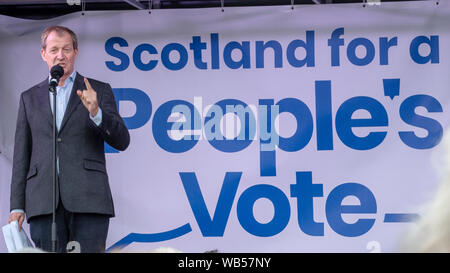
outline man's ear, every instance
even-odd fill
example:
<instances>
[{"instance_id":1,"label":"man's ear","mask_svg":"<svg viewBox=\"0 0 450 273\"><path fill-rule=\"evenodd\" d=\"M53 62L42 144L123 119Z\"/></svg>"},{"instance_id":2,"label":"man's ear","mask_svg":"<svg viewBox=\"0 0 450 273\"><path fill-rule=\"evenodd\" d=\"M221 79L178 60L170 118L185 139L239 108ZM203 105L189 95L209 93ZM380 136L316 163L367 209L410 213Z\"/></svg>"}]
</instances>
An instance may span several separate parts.
<instances>
[{"instance_id":1,"label":"man's ear","mask_svg":"<svg viewBox=\"0 0 450 273\"><path fill-rule=\"evenodd\" d=\"M42 59L46 62L45 55L45 51L42 47L41 50L41 55Z\"/></svg>"}]
</instances>

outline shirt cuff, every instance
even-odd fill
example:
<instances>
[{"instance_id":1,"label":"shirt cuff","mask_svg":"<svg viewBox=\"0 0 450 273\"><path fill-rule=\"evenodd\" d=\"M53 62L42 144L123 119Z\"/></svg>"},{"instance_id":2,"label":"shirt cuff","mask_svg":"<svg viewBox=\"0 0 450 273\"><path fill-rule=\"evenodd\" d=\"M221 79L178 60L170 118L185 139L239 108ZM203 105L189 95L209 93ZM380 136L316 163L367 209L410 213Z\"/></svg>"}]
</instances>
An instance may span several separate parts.
<instances>
[{"instance_id":1,"label":"shirt cuff","mask_svg":"<svg viewBox=\"0 0 450 273\"><path fill-rule=\"evenodd\" d=\"M102 112L100 106L98 109L97 115L94 117L91 116L91 114L89 114L90 119L98 126L101 124L102 120Z\"/></svg>"},{"instance_id":2,"label":"shirt cuff","mask_svg":"<svg viewBox=\"0 0 450 273\"><path fill-rule=\"evenodd\" d=\"M25 213L25 211L21 209L15 209L11 211L10 214L15 213Z\"/></svg>"}]
</instances>

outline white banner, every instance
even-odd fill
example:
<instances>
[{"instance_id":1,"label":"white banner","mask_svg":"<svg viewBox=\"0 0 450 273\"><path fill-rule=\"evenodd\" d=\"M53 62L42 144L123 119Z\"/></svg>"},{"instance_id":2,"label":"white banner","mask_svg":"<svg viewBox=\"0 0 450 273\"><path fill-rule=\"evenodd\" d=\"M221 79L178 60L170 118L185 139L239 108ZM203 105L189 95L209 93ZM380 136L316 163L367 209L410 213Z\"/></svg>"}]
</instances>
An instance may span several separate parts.
<instances>
[{"instance_id":1,"label":"white banner","mask_svg":"<svg viewBox=\"0 0 450 273\"><path fill-rule=\"evenodd\" d=\"M0 17L1 87L1 190L1 220L6 223L9 213L9 189L14 131L20 92L41 81L48 75L48 69L40 57L40 33L47 25L60 24L73 29L79 38L79 54L74 68L82 74L112 84L121 115L130 131L131 143L127 151L119 153L107 146L107 166L117 215L111 221L107 247L119 251L145 251L166 245L187 252L202 252L216 249L221 252L396 252L404 234L420 216L420 208L432 199L440 181L433 163L434 153L440 150L442 136L449 123L448 109L450 102L449 24L450 3L426 1L365 6L359 4L253 7L170 10L98 12L77 13L50 20L32 21Z\"/></svg>"}]
</instances>

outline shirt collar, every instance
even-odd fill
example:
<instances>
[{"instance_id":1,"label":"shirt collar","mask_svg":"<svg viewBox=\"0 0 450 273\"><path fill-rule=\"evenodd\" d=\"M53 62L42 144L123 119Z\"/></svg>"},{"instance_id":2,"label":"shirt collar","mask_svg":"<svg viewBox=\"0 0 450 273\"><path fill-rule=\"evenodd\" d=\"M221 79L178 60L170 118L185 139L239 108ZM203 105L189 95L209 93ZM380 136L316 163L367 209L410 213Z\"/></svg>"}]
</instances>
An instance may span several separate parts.
<instances>
[{"instance_id":1,"label":"shirt collar","mask_svg":"<svg viewBox=\"0 0 450 273\"><path fill-rule=\"evenodd\" d=\"M68 81L69 79L72 83L74 80L76 75L76 71L74 70L68 78ZM51 76L49 73L49 77L48 81L50 82L51 78Z\"/></svg>"}]
</instances>

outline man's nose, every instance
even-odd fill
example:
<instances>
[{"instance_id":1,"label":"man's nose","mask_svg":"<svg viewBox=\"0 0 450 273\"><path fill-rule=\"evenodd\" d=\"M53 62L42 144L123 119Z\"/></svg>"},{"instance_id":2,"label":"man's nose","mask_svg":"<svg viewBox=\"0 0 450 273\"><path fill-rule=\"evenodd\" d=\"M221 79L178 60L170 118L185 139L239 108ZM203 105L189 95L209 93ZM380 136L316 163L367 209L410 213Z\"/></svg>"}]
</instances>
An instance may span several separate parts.
<instances>
[{"instance_id":1,"label":"man's nose","mask_svg":"<svg viewBox=\"0 0 450 273\"><path fill-rule=\"evenodd\" d=\"M61 50L59 50L57 54L57 58L59 59L63 59L64 57L63 51Z\"/></svg>"}]
</instances>

